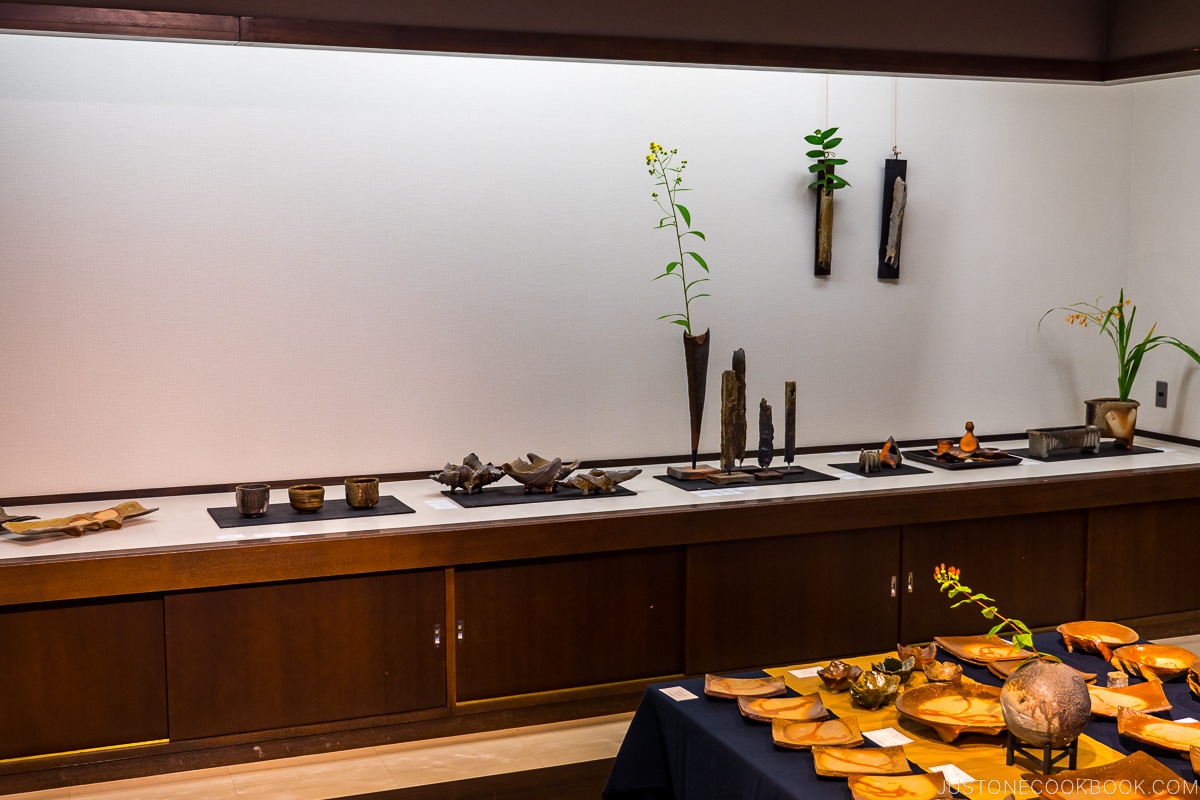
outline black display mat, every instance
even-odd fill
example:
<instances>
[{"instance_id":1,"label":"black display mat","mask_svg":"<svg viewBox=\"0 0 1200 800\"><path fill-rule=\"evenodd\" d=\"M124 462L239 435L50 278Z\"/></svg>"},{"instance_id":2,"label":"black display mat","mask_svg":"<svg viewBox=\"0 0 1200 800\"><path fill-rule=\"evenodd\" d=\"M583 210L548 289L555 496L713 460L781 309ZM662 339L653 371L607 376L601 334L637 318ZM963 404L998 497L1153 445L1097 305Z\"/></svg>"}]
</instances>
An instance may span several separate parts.
<instances>
[{"instance_id":1,"label":"black display mat","mask_svg":"<svg viewBox=\"0 0 1200 800\"><path fill-rule=\"evenodd\" d=\"M464 492L443 491L442 494L450 498L465 508L473 508L600 498L620 496L634 496L638 493L618 485L612 493L592 491L586 496L577 488L560 486L554 492L548 493L538 490L526 494L524 486L488 487L469 495Z\"/></svg>"},{"instance_id":2,"label":"black display mat","mask_svg":"<svg viewBox=\"0 0 1200 800\"><path fill-rule=\"evenodd\" d=\"M782 477L769 480L720 485L711 482L706 479L696 480L680 480L667 475L655 475L654 478L684 491L695 491L725 488L734 488L754 486L774 486L784 484L789 484L838 480L837 476L830 475L810 469L805 468L801 471L791 473L781 472ZM740 471L752 472L757 470L744 469Z\"/></svg>"},{"instance_id":3,"label":"black display mat","mask_svg":"<svg viewBox=\"0 0 1200 800\"><path fill-rule=\"evenodd\" d=\"M857 462L833 464L829 466L867 478L894 477L919 474L930 474L929 470L906 463L901 463L898 468L883 467L879 472L869 473L862 473Z\"/></svg>"},{"instance_id":4,"label":"black display mat","mask_svg":"<svg viewBox=\"0 0 1200 800\"><path fill-rule=\"evenodd\" d=\"M949 470L966 470L981 469L1019 465L1022 460L1011 451L1006 451L1009 455L1001 459L947 462L937 459L935 450L921 450L917 451L903 451L903 456L907 459L911 459L922 463Z\"/></svg>"},{"instance_id":5,"label":"black display mat","mask_svg":"<svg viewBox=\"0 0 1200 800\"><path fill-rule=\"evenodd\" d=\"M1136 455L1163 452L1159 449L1134 445L1133 449L1117 448L1114 441L1101 441L1099 453L1081 452L1055 453L1044 459L1029 455L1029 448L1014 449L1007 451L1011 454L1043 463L1093 459Z\"/></svg>"},{"instance_id":6,"label":"black display mat","mask_svg":"<svg viewBox=\"0 0 1200 800\"><path fill-rule=\"evenodd\" d=\"M241 515L235 507L209 508L208 512L220 528L224 528L310 522L315 521L382 516L399 514L416 513L413 509L392 496L381 496L378 504L372 508L364 509L351 508L341 499L327 501L317 512L297 512L289 503L273 503L266 514L260 517L246 517Z\"/></svg>"}]
</instances>

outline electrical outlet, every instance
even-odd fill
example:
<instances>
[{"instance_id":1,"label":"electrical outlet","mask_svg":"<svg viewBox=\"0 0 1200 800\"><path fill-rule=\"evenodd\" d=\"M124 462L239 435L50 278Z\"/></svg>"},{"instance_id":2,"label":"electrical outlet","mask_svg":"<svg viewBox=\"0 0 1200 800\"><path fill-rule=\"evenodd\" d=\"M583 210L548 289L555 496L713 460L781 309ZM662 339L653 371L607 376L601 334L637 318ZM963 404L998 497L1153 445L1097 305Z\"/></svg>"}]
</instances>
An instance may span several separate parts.
<instances>
[{"instance_id":1,"label":"electrical outlet","mask_svg":"<svg viewBox=\"0 0 1200 800\"><path fill-rule=\"evenodd\" d=\"M1155 403L1156 407L1167 408L1168 384L1164 381L1156 381L1156 388Z\"/></svg>"}]
</instances>

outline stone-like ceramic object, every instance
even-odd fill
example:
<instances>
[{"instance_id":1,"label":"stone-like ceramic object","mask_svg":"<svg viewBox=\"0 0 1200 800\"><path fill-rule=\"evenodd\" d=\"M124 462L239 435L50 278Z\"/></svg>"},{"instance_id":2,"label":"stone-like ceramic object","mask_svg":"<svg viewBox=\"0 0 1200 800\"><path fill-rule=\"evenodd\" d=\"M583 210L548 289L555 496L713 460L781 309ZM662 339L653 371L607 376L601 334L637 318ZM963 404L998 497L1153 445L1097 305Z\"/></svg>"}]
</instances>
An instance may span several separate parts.
<instances>
[{"instance_id":1,"label":"stone-like ceramic object","mask_svg":"<svg viewBox=\"0 0 1200 800\"><path fill-rule=\"evenodd\" d=\"M1096 398L1085 401L1086 414L1085 418L1086 424L1101 427L1101 436L1113 438L1116 445L1128 449L1132 449L1136 426L1137 414L1140 402L1132 400L1124 401L1114 398Z\"/></svg>"},{"instance_id":2,"label":"stone-like ceramic object","mask_svg":"<svg viewBox=\"0 0 1200 800\"><path fill-rule=\"evenodd\" d=\"M861 676L863 671L861 667L855 665L851 665L839 660L833 660L824 668L818 671L818 675L829 691L836 692L845 691L850 685L852 681L856 680Z\"/></svg>"},{"instance_id":3,"label":"stone-like ceramic object","mask_svg":"<svg viewBox=\"0 0 1200 800\"><path fill-rule=\"evenodd\" d=\"M899 676L901 686L906 685L910 679L916 663L915 658L911 656L903 660L893 656L888 656L881 661L872 665L874 670L887 674L893 674Z\"/></svg>"},{"instance_id":4,"label":"stone-like ceramic object","mask_svg":"<svg viewBox=\"0 0 1200 800\"><path fill-rule=\"evenodd\" d=\"M288 491L290 504L297 512L310 513L318 511L323 507L324 499L324 487L317 484L300 484L289 487Z\"/></svg>"},{"instance_id":5,"label":"stone-like ceramic object","mask_svg":"<svg viewBox=\"0 0 1200 800\"><path fill-rule=\"evenodd\" d=\"M556 479L558 481L565 481L569 475L579 467L580 460L576 460L571 462L563 462L560 458L560 467ZM551 461L533 453L527 453L527 457L531 465L536 469L546 466Z\"/></svg>"},{"instance_id":6,"label":"stone-like ceramic object","mask_svg":"<svg viewBox=\"0 0 1200 800\"><path fill-rule=\"evenodd\" d=\"M1000 700L1005 724L1012 733L1026 743L1041 747L1061 748L1075 740L1090 720L1091 698L1083 678L1066 664L1035 660L1018 668L1005 683L1001 691Z\"/></svg>"},{"instance_id":7,"label":"stone-like ceramic object","mask_svg":"<svg viewBox=\"0 0 1200 800\"><path fill-rule=\"evenodd\" d=\"M1095 453L1099 452L1102 429L1095 425L1083 425L1081 426L1066 426L1027 430L1030 456L1037 458L1047 458L1056 453L1075 452L1086 452Z\"/></svg>"},{"instance_id":8,"label":"stone-like ceramic object","mask_svg":"<svg viewBox=\"0 0 1200 800\"><path fill-rule=\"evenodd\" d=\"M459 466L447 463L440 473L431 474L429 478L450 487L452 493L460 488L471 494L489 484L499 480L504 476L504 472L491 463L483 464L475 453L470 453Z\"/></svg>"},{"instance_id":9,"label":"stone-like ceramic object","mask_svg":"<svg viewBox=\"0 0 1200 800\"><path fill-rule=\"evenodd\" d=\"M875 710L892 701L899 694L901 683L901 677L896 674L889 674L873 670L867 670L858 679L850 682L849 687L853 701L859 705L870 710Z\"/></svg>"},{"instance_id":10,"label":"stone-like ceramic object","mask_svg":"<svg viewBox=\"0 0 1200 800\"><path fill-rule=\"evenodd\" d=\"M346 502L351 508L360 509L367 509L376 506L379 501L379 479L375 477L353 477L344 480Z\"/></svg>"},{"instance_id":11,"label":"stone-like ceramic object","mask_svg":"<svg viewBox=\"0 0 1200 800\"><path fill-rule=\"evenodd\" d=\"M963 672L961 665L954 662L941 662L934 660L923 665L922 670L928 681L937 683L961 681Z\"/></svg>"},{"instance_id":12,"label":"stone-like ceramic object","mask_svg":"<svg viewBox=\"0 0 1200 800\"><path fill-rule=\"evenodd\" d=\"M937 647L936 643L932 642L927 645L905 645L897 644L897 655L902 660L911 657L915 660L916 668L920 669L926 664L935 660L937 655Z\"/></svg>"},{"instance_id":13,"label":"stone-like ceramic object","mask_svg":"<svg viewBox=\"0 0 1200 800\"><path fill-rule=\"evenodd\" d=\"M501 469L508 475L525 487L526 494L539 489L547 493L553 491L557 482L562 479L560 475L563 468L562 460L558 458L549 461L543 460L537 465L526 462L519 457L512 461L501 465Z\"/></svg>"},{"instance_id":14,"label":"stone-like ceramic object","mask_svg":"<svg viewBox=\"0 0 1200 800\"><path fill-rule=\"evenodd\" d=\"M615 492L618 485L635 477L643 471L639 468L628 468L626 469L593 469L587 472L570 475L566 480L560 482L561 485L570 486L579 489L585 496L593 492L610 494Z\"/></svg>"},{"instance_id":15,"label":"stone-like ceramic object","mask_svg":"<svg viewBox=\"0 0 1200 800\"><path fill-rule=\"evenodd\" d=\"M269 509L270 485L263 483L252 483L235 486L235 501L239 514L248 517L259 517L265 515Z\"/></svg>"}]
</instances>

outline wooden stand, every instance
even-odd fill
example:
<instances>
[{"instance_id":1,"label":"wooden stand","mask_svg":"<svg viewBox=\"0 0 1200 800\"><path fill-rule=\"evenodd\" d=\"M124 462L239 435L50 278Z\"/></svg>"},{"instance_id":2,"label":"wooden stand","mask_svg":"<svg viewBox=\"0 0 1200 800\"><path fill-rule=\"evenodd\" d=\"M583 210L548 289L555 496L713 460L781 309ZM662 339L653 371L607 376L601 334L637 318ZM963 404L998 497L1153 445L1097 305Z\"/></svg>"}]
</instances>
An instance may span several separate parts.
<instances>
[{"instance_id":1,"label":"wooden stand","mask_svg":"<svg viewBox=\"0 0 1200 800\"><path fill-rule=\"evenodd\" d=\"M1007 734L1006 757L1006 765L1010 766L1014 764L1015 755L1019 754L1034 761L1038 766L1042 774L1050 774L1053 766L1064 758L1068 758L1067 769L1072 770L1076 769L1078 748L1078 738L1073 740L1063 748L1053 748L1049 745L1044 745L1039 756L1035 746L1027 745L1009 730Z\"/></svg>"},{"instance_id":2,"label":"wooden stand","mask_svg":"<svg viewBox=\"0 0 1200 800\"><path fill-rule=\"evenodd\" d=\"M705 464L701 464L694 467L682 466L671 466L667 468L667 472L668 476L679 480L702 480L719 471L719 469Z\"/></svg>"},{"instance_id":3,"label":"wooden stand","mask_svg":"<svg viewBox=\"0 0 1200 800\"><path fill-rule=\"evenodd\" d=\"M754 477L746 472L736 471L726 473L718 472L708 476L708 480L713 483L718 485L722 485L742 483L749 483L754 481Z\"/></svg>"}]
</instances>

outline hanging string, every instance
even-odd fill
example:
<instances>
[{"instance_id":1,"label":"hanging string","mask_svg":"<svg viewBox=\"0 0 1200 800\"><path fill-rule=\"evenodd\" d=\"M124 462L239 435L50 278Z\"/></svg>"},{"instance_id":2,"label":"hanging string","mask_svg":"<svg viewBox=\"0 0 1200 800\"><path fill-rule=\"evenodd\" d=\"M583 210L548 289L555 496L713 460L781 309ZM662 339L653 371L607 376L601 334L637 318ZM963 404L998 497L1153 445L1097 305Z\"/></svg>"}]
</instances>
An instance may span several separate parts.
<instances>
[{"instance_id":1,"label":"hanging string","mask_svg":"<svg viewBox=\"0 0 1200 800\"><path fill-rule=\"evenodd\" d=\"M898 158L901 153L898 149L898 78L893 78L893 143L892 150L894 158Z\"/></svg>"}]
</instances>

